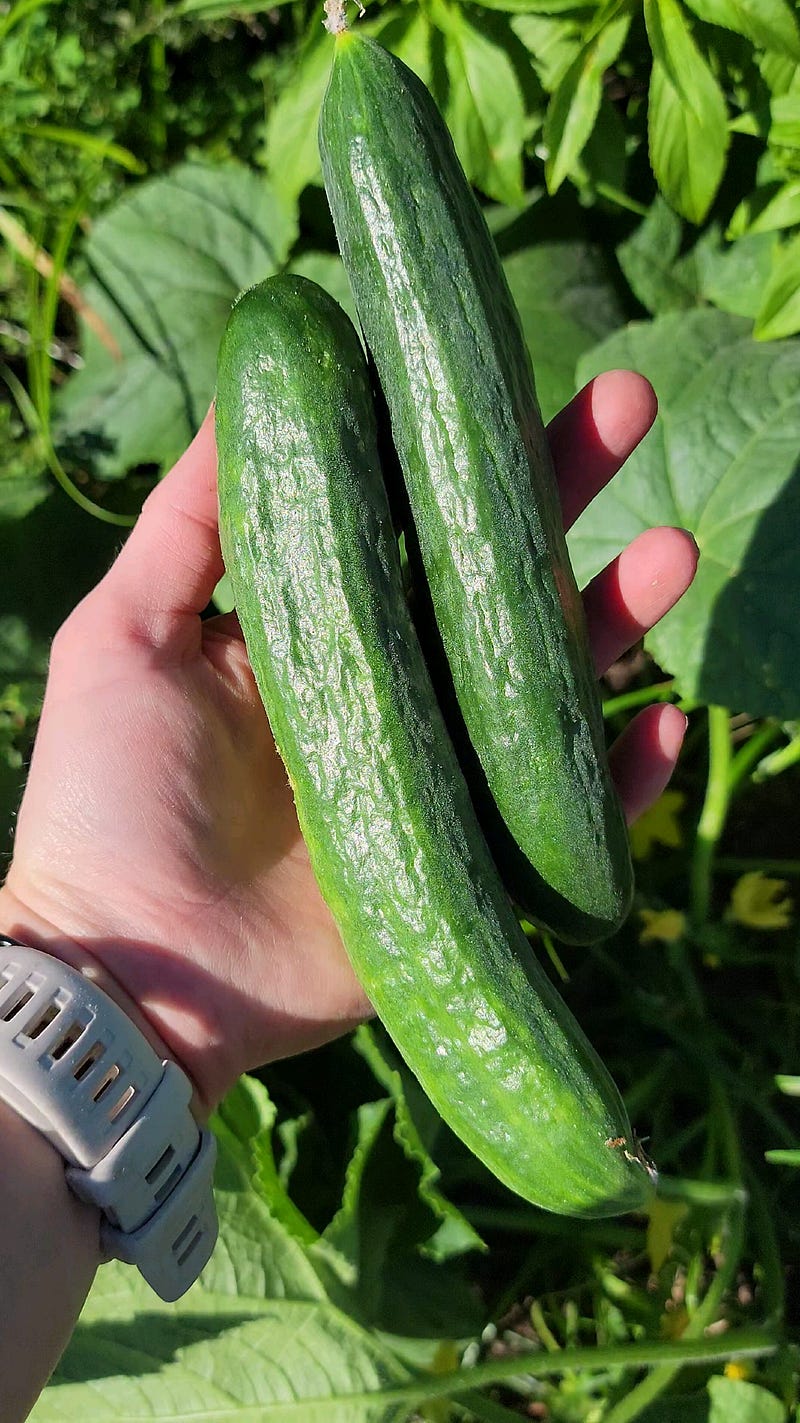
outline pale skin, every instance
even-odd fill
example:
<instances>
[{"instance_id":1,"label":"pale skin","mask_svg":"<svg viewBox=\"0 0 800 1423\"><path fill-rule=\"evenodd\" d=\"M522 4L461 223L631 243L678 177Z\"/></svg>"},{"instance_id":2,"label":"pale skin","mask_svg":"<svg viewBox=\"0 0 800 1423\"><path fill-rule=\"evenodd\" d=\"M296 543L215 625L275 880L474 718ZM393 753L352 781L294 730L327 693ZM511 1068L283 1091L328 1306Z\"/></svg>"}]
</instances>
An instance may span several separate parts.
<instances>
[{"instance_id":1,"label":"pale skin","mask_svg":"<svg viewBox=\"0 0 800 1423\"><path fill-rule=\"evenodd\" d=\"M203 1120L244 1070L321 1045L371 1014L311 871L282 766L276 753L234 614L200 621L223 567L218 540L213 418L210 413L189 450L148 499L136 527L107 575L66 621L54 641L44 709L15 836L13 861L0 895L0 931L90 971L137 1022L160 1053L182 1065L195 1085L194 1110ZM3 1423L26 1418L67 1343L100 1260L98 1214L70 1196L55 1149L0 1102L0 1219L16 1224L0 1241L0 1368ZM567 527L590 502L648 430L657 409L649 383L630 371L597 376L549 426ZM677 601L694 576L697 552L690 534L664 527L642 534L583 593L595 663L599 676ZM658 797L672 773L687 723L682 713L667 703L640 712L611 751L613 773L629 822Z\"/></svg>"}]
</instances>

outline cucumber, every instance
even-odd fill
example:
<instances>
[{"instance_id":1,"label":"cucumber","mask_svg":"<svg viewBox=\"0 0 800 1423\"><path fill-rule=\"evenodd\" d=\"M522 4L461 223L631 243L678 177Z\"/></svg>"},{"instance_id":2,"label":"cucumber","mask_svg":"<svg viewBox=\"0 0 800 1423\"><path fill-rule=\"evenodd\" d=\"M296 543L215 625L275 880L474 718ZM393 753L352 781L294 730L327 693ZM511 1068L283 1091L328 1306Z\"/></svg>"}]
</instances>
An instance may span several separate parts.
<instances>
[{"instance_id":1,"label":"cucumber","mask_svg":"<svg viewBox=\"0 0 800 1423\"><path fill-rule=\"evenodd\" d=\"M304 278L282 275L247 292L232 311L220 351L216 409L222 549L253 671L291 786L313 870L356 973L397 1046L442 1116L475 1154L513 1191L548 1210L579 1216L600 1216L640 1207L651 1188L619 1095L606 1070L531 952L486 846L436 701L403 593L399 554L378 460L375 419L365 359L354 327L329 295Z\"/></svg>"},{"instance_id":2,"label":"cucumber","mask_svg":"<svg viewBox=\"0 0 800 1423\"><path fill-rule=\"evenodd\" d=\"M492 240L432 97L410 69L372 40L346 31L337 35L332 73L322 108L319 134L325 184L340 248L365 336L387 404L439 631L461 713L492 799L484 824L512 895L536 922L574 943L590 942L614 932L629 911L633 886L626 826L608 767L600 702L580 599L566 548L555 478L522 329ZM509 855L503 822L519 850Z\"/></svg>"}]
</instances>

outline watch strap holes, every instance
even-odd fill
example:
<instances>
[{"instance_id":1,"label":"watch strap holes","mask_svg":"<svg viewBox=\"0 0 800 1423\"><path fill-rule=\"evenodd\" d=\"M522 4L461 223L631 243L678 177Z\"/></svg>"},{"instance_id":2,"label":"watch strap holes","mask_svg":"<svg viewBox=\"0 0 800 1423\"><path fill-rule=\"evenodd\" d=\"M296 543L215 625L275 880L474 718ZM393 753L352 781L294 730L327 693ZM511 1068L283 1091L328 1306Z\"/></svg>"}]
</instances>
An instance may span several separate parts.
<instances>
[{"instance_id":1,"label":"watch strap holes","mask_svg":"<svg viewBox=\"0 0 800 1423\"><path fill-rule=\"evenodd\" d=\"M174 1156L174 1149L170 1144L158 1159L152 1168L146 1173L145 1178L149 1185L153 1185L156 1179L169 1164Z\"/></svg>"},{"instance_id":2,"label":"watch strap holes","mask_svg":"<svg viewBox=\"0 0 800 1423\"><path fill-rule=\"evenodd\" d=\"M62 1010L63 1005L52 999L45 1008L37 1013L24 1030L25 1036L32 1040L40 1036L44 1031L56 1018Z\"/></svg>"},{"instance_id":3,"label":"watch strap holes","mask_svg":"<svg viewBox=\"0 0 800 1423\"><path fill-rule=\"evenodd\" d=\"M50 1050L50 1056L53 1061L58 1061L64 1057L70 1049L74 1047L84 1032L87 1025L74 1020L66 1031L53 1045Z\"/></svg>"},{"instance_id":4,"label":"watch strap holes","mask_svg":"<svg viewBox=\"0 0 800 1423\"><path fill-rule=\"evenodd\" d=\"M98 1103L112 1085L120 1075L121 1069L117 1064L113 1064L106 1072L99 1085L92 1095L94 1103Z\"/></svg>"},{"instance_id":5,"label":"watch strap holes","mask_svg":"<svg viewBox=\"0 0 800 1423\"><path fill-rule=\"evenodd\" d=\"M183 1168L180 1162L176 1164L168 1177L158 1186L154 1185L158 1179L171 1164L175 1156L175 1149L170 1144L155 1164L145 1176L148 1185L155 1188L153 1195L155 1201L159 1204L169 1195L181 1177Z\"/></svg>"},{"instance_id":6,"label":"watch strap holes","mask_svg":"<svg viewBox=\"0 0 800 1423\"><path fill-rule=\"evenodd\" d=\"M98 1061L105 1051L105 1045L100 1042L96 1042L90 1050L83 1057L73 1072L73 1076L76 1081L80 1081L88 1075L94 1065Z\"/></svg>"},{"instance_id":7,"label":"watch strap holes","mask_svg":"<svg viewBox=\"0 0 800 1423\"><path fill-rule=\"evenodd\" d=\"M197 1215L192 1215L189 1221L173 1243L172 1250L176 1256L178 1266L182 1266L202 1239L203 1235L202 1228L198 1228L199 1224Z\"/></svg>"},{"instance_id":8,"label":"watch strap holes","mask_svg":"<svg viewBox=\"0 0 800 1423\"><path fill-rule=\"evenodd\" d=\"M109 1114L109 1121L113 1123L136 1094L137 1090L132 1084L127 1087L122 1095Z\"/></svg>"},{"instance_id":9,"label":"watch strap holes","mask_svg":"<svg viewBox=\"0 0 800 1423\"><path fill-rule=\"evenodd\" d=\"M3 1010L2 1021L9 1022L24 1008L34 995L34 990L26 984L22 989Z\"/></svg>"},{"instance_id":10,"label":"watch strap holes","mask_svg":"<svg viewBox=\"0 0 800 1423\"><path fill-rule=\"evenodd\" d=\"M166 1181L154 1192L154 1200L160 1205L163 1200L170 1194L181 1177L182 1173L182 1168L180 1164L175 1167L173 1171Z\"/></svg>"}]
</instances>

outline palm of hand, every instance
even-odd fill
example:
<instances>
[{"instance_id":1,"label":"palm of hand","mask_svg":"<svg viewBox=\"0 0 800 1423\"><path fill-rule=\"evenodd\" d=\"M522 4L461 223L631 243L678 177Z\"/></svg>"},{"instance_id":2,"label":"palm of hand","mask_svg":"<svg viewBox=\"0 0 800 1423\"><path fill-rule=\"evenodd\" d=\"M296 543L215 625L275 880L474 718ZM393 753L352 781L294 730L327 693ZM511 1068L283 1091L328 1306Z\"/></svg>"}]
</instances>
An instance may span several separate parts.
<instances>
[{"instance_id":1,"label":"palm of hand","mask_svg":"<svg viewBox=\"0 0 800 1423\"><path fill-rule=\"evenodd\" d=\"M199 619L221 571L215 507L215 470L210 420L190 450L150 499L136 530L110 573L69 619L55 641L43 716L19 822L12 868L2 894L4 928L52 949L54 935L80 946L103 964L194 1079L205 1106L212 1106L245 1068L319 1044L361 1020L370 1012L311 871L293 805L234 618ZM628 573L619 560L584 595L592 640L600 671L675 601L694 574L694 551L686 535L660 529L628 550ZM565 512L574 515L645 432L654 413L648 386L635 376L601 378L555 421L551 434L557 467L589 454L581 491L574 480L564 491ZM614 752L614 773L630 819L661 791L677 754L684 723L674 707L649 708ZM621 435L622 389L606 391L606 421L621 448L600 441L593 453L579 423L591 414L595 436L601 429L599 387L615 381L639 407Z\"/></svg>"}]
</instances>

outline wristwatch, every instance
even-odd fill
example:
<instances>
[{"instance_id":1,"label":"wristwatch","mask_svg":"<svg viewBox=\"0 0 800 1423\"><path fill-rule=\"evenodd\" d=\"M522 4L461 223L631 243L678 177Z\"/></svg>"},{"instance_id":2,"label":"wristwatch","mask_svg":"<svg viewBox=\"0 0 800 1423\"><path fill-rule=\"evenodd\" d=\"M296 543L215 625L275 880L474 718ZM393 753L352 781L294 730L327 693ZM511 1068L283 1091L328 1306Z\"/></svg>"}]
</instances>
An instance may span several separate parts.
<instances>
[{"instance_id":1,"label":"wristwatch","mask_svg":"<svg viewBox=\"0 0 800 1423\"><path fill-rule=\"evenodd\" d=\"M120 1007L89 978L52 956L0 935L0 1096L53 1144L65 1159L67 1182L76 1196L101 1208L101 1245L107 1256L133 1264L164 1301L178 1300L196 1279L211 1255L219 1232L212 1186L216 1142L209 1129L200 1127L188 1109L193 1090L187 1076L173 1061L163 1061Z\"/></svg>"}]
</instances>

